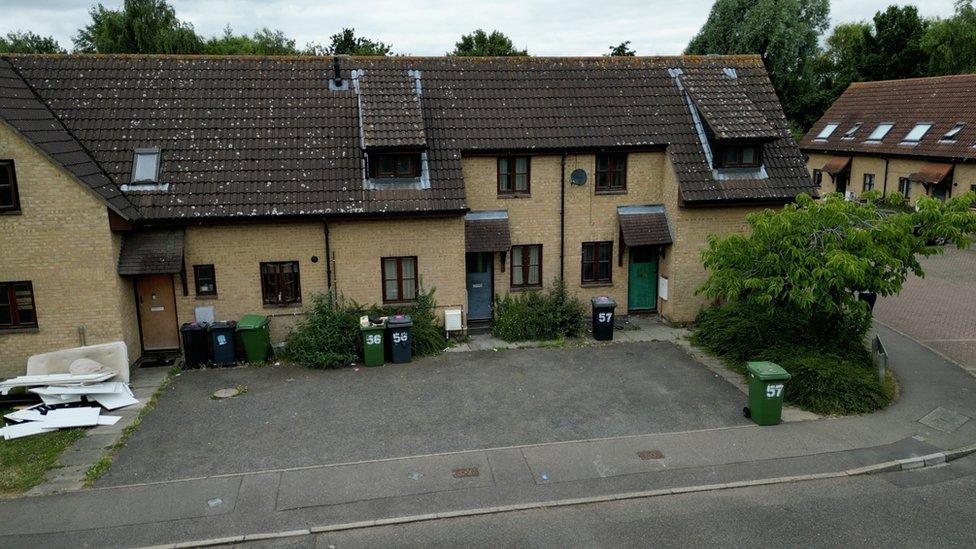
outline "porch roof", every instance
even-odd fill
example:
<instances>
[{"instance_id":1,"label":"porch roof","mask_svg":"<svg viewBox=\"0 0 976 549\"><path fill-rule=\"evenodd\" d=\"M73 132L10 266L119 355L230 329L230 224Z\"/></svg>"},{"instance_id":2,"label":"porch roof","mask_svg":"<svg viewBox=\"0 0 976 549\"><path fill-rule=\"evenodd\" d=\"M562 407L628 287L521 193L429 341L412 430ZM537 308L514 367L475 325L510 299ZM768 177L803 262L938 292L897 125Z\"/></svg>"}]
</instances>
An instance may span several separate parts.
<instances>
[{"instance_id":1,"label":"porch roof","mask_svg":"<svg viewBox=\"0 0 976 549\"><path fill-rule=\"evenodd\" d=\"M128 234L124 239L118 263L118 274L123 275L166 274L179 273L183 267L184 239L185 234L183 229L143 231Z\"/></svg>"},{"instance_id":2,"label":"porch roof","mask_svg":"<svg viewBox=\"0 0 976 549\"><path fill-rule=\"evenodd\" d=\"M620 227L622 241L627 247L642 246L657 246L673 244L673 240L664 205L651 205L649 206L626 206L618 207L618 220Z\"/></svg>"},{"instance_id":3,"label":"porch roof","mask_svg":"<svg viewBox=\"0 0 976 549\"><path fill-rule=\"evenodd\" d=\"M511 246L511 241L508 215L507 211L481 211L479 212L471 212L465 215L465 239L467 252L501 252L508 251Z\"/></svg>"},{"instance_id":4,"label":"porch roof","mask_svg":"<svg viewBox=\"0 0 976 549\"><path fill-rule=\"evenodd\" d=\"M919 171L914 173L909 176L910 180L922 183L937 184L945 180L953 169L953 164L931 163L925 163Z\"/></svg>"},{"instance_id":5,"label":"porch roof","mask_svg":"<svg viewBox=\"0 0 976 549\"><path fill-rule=\"evenodd\" d=\"M824 164L822 171L833 176L844 171L849 167L853 157L845 156L841 157L833 157Z\"/></svg>"}]
</instances>

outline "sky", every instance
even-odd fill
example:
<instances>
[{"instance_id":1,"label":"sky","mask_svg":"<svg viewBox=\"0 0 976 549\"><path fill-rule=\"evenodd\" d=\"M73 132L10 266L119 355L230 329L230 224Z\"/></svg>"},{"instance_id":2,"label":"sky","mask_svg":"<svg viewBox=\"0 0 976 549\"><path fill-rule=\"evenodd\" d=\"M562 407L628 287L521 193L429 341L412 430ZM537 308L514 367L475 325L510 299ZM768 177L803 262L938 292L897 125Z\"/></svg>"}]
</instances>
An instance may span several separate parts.
<instances>
[{"instance_id":1,"label":"sky","mask_svg":"<svg viewBox=\"0 0 976 549\"><path fill-rule=\"evenodd\" d=\"M628 39L639 55L678 55L707 18L712 0L468 0L440 1L428 0L170 0L181 20L191 23L202 36L219 35L228 24L238 33L250 33L262 27L282 30L302 48L309 42L328 44L330 36L343 27L354 27L358 34L393 45L395 54L442 55L451 49L460 36L478 28L497 29L507 34L519 48L527 48L531 55L599 55L609 52L609 47ZM0 20L0 34L25 29L44 36L53 35L67 50L72 48L71 39L80 27L88 23L91 0L0 0L4 17ZM893 3L901 5L912 2L893 2L889 0L833 0L831 10L832 24L871 18L875 12ZM928 0L916 3L922 16L950 16L953 11L953 0ZM120 7L123 0L102 0L107 9Z\"/></svg>"}]
</instances>

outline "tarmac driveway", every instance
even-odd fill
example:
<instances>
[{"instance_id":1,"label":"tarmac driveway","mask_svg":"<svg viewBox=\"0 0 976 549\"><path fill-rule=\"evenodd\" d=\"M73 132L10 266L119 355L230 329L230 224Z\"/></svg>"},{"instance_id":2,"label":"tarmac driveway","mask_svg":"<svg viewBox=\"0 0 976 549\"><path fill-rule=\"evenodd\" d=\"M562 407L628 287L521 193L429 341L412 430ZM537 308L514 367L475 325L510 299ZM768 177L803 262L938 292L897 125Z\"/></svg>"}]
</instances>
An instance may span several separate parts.
<instances>
[{"instance_id":1,"label":"tarmac driveway","mask_svg":"<svg viewBox=\"0 0 976 549\"><path fill-rule=\"evenodd\" d=\"M579 348L518 350L449 353L410 364L368 368L315 371L293 366L186 371L176 379L97 485L106 486L487 448L628 435L708 429L749 423L740 414L745 399L740 391L699 364L670 342L643 342ZM213 390L246 384L248 393L228 400L211 400Z\"/></svg>"}]
</instances>

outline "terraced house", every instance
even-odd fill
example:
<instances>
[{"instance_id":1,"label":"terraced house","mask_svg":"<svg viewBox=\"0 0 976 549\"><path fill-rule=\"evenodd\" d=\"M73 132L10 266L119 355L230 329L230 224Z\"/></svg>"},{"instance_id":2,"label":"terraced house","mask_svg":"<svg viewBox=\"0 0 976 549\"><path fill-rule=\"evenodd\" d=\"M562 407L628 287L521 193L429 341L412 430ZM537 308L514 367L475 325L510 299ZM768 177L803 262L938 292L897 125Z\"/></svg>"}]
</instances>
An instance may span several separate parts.
<instances>
[{"instance_id":1,"label":"terraced house","mask_svg":"<svg viewBox=\"0 0 976 549\"><path fill-rule=\"evenodd\" d=\"M976 190L976 110L973 99L976 89L976 75L965 75L860 83L852 84L802 139L801 148L808 156L808 168L815 183L822 193L839 192L855 196L872 188L883 193L900 192L913 202L923 195L943 199Z\"/></svg>"},{"instance_id":2,"label":"terraced house","mask_svg":"<svg viewBox=\"0 0 976 549\"><path fill-rule=\"evenodd\" d=\"M314 294L331 290L362 303L410 302L421 287L435 287L440 308L463 310L465 323L490 320L495 295L544 288L559 276L582 298L605 293L617 299L619 314L645 312L681 322L692 320L704 301L694 293L705 276L699 257L708 236L746 230L745 215L757 208L780 205L814 189L759 57L565 58L293 58L141 56L10 56L0 58L0 331L0 366L5 374L20 372L28 354L79 344L124 339L134 359L145 353L179 347L178 326L210 306L218 319L234 319L252 311L271 315L273 338L281 339Z\"/></svg>"}]
</instances>

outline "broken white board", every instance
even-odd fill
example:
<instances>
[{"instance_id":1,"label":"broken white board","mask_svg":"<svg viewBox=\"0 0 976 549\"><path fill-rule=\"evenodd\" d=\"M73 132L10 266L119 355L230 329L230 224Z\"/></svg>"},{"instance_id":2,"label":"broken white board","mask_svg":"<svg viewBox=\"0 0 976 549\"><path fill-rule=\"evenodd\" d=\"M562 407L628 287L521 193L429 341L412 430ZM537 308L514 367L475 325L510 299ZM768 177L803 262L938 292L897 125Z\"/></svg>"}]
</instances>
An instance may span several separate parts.
<instances>
[{"instance_id":1,"label":"broken white board","mask_svg":"<svg viewBox=\"0 0 976 549\"><path fill-rule=\"evenodd\" d=\"M39 410L31 409L22 409L5 415L4 418L15 421L43 421L45 417Z\"/></svg>"},{"instance_id":2,"label":"broken white board","mask_svg":"<svg viewBox=\"0 0 976 549\"><path fill-rule=\"evenodd\" d=\"M121 382L108 382L79 386L54 386L32 388L28 391L38 394L51 396L68 395L77 395L123 393L125 384Z\"/></svg>"},{"instance_id":3,"label":"broken white board","mask_svg":"<svg viewBox=\"0 0 976 549\"><path fill-rule=\"evenodd\" d=\"M97 383L109 379L117 374L117 372L110 370L101 373L83 374L63 374L33 375L21 376L5 380L0 383L0 394L7 395L11 389L17 387L27 387L57 385L79 385Z\"/></svg>"},{"instance_id":4,"label":"broken white board","mask_svg":"<svg viewBox=\"0 0 976 549\"><path fill-rule=\"evenodd\" d=\"M9 440L53 431L57 429L45 426L43 422L32 422L34 421L20 424L7 426L0 429L4 439Z\"/></svg>"},{"instance_id":5,"label":"broken white board","mask_svg":"<svg viewBox=\"0 0 976 549\"><path fill-rule=\"evenodd\" d=\"M93 400L97 402L102 406L108 410L112 410L139 403L139 400L134 397L131 391L127 386L123 385L123 392L119 393L105 394L99 394L89 395L89 400Z\"/></svg>"},{"instance_id":6,"label":"broken white board","mask_svg":"<svg viewBox=\"0 0 976 549\"><path fill-rule=\"evenodd\" d=\"M46 428L63 428L93 426L98 424L98 418L100 413L100 409L96 407L81 407L77 408L64 408L52 410L47 413L42 422L37 422Z\"/></svg>"},{"instance_id":7,"label":"broken white board","mask_svg":"<svg viewBox=\"0 0 976 549\"><path fill-rule=\"evenodd\" d=\"M104 426L109 426L113 425L122 419L122 416L113 416L99 415L97 425Z\"/></svg>"},{"instance_id":8,"label":"broken white board","mask_svg":"<svg viewBox=\"0 0 976 549\"><path fill-rule=\"evenodd\" d=\"M47 395L41 394L40 396L44 404L48 405L65 404L79 402L81 401L81 395Z\"/></svg>"}]
</instances>

